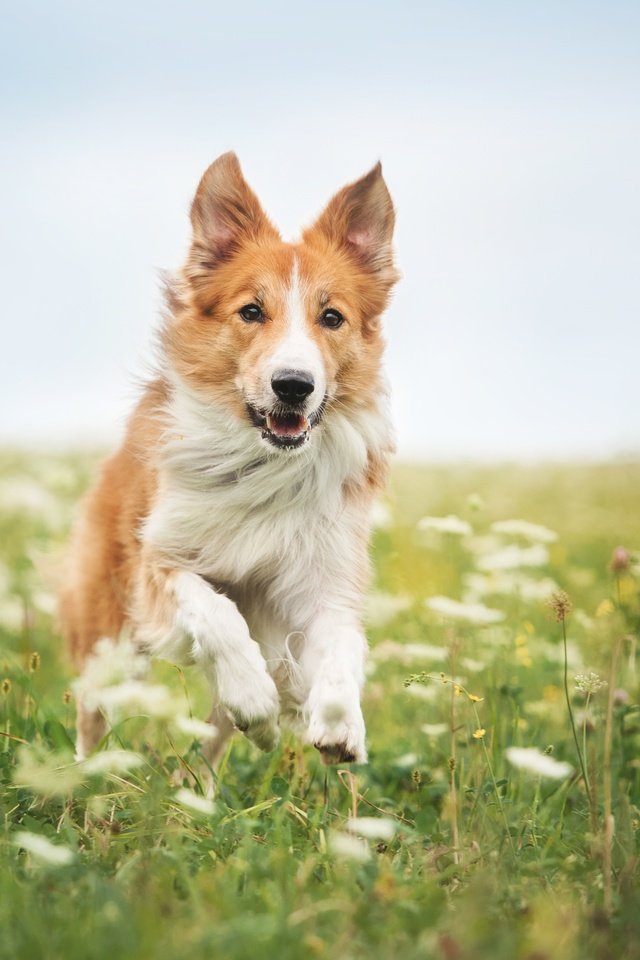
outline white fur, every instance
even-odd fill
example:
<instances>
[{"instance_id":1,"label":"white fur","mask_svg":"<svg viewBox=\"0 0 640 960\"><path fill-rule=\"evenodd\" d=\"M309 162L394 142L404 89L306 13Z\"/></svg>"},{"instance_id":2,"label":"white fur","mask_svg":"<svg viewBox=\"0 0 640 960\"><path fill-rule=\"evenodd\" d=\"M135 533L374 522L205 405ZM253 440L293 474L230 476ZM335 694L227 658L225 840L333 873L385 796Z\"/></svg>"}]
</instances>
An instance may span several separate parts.
<instances>
[{"instance_id":1,"label":"white fur","mask_svg":"<svg viewBox=\"0 0 640 960\"><path fill-rule=\"evenodd\" d=\"M310 374L314 381L314 390L306 399L304 407L305 414L309 416L319 408L325 396L327 384L321 352L309 331L306 320L305 301L305 290L300 277L297 257L294 256L291 275L288 286L284 292L286 320L284 331L271 353L265 359L258 385L251 391L251 399L254 405L261 409L270 409L273 405L275 398L271 384L273 376L279 372L293 370ZM248 394L242 383L238 384L243 393Z\"/></svg>"},{"instance_id":2,"label":"white fur","mask_svg":"<svg viewBox=\"0 0 640 960\"><path fill-rule=\"evenodd\" d=\"M276 688L257 643L251 638L247 624L233 601L218 593L197 574L182 571L169 581L168 588L174 593L177 604L176 624L192 641L192 659L200 665L216 692L219 703L230 712L238 726L261 747L272 750L278 738L279 701Z\"/></svg>"},{"instance_id":3,"label":"white fur","mask_svg":"<svg viewBox=\"0 0 640 960\"><path fill-rule=\"evenodd\" d=\"M385 455L392 443L383 388L379 407L352 411L347 418L339 409L330 409L301 453L266 450L257 430L205 402L174 376L167 434L160 462L160 483L156 504L143 528L144 543L172 558L180 572L173 585L178 608L177 631L152 642L154 653L174 659L185 654L185 636L192 640L192 654L217 689L221 701L255 741L264 746L277 735L277 712L306 727L307 740L328 749L341 743L357 760L365 760L364 727L359 702L366 645L359 622L361 595L356 569L362 563L368 531L367 513L344 499L344 483L362 477L370 453ZM275 703L271 672L279 686L280 704Z\"/></svg>"},{"instance_id":4,"label":"white fur","mask_svg":"<svg viewBox=\"0 0 640 960\"><path fill-rule=\"evenodd\" d=\"M314 391L307 399L306 411L315 410L323 400L327 384L320 350L311 336L307 327L304 299L305 292L299 274L298 259L294 257L292 272L286 296L286 312L287 322L286 331L269 359L266 368L269 378L279 370L295 370L311 374L314 379Z\"/></svg>"}]
</instances>

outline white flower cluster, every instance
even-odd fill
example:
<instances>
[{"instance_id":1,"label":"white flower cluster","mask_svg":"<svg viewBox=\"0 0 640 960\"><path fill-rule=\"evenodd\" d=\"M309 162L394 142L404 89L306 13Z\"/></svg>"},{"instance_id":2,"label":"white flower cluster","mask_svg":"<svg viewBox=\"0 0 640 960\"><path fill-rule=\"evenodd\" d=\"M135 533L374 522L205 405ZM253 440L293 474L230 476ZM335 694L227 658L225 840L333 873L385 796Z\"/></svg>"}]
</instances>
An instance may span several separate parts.
<instances>
[{"instance_id":1,"label":"white flower cluster","mask_svg":"<svg viewBox=\"0 0 640 960\"><path fill-rule=\"evenodd\" d=\"M505 612L489 608L479 603L463 603L444 596L435 596L424 601L427 608L449 620L460 621L481 626L492 624L502 621L505 617Z\"/></svg>"},{"instance_id":2,"label":"white flower cluster","mask_svg":"<svg viewBox=\"0 0 640 960\"><path fill-rule=\"evenodd\" d=\"M559 780L568 778L573 771L573 767L567 762L559 761L535 748L527 748L511 746L507 748L505 752L507 760L515 767L540 777Z\"/></svg>"},{"instance_id":3,"label":"white flower cluster","mask_svg":"<svg viewBox=\"0 0 640 960\"><path fill-rule=\"evenodd\" d=\"M440 533L444 533L462 537L466 536L470 536L473 532L471 525L466 521L454 515L449 515L445 517L424 516L419 522L417 526L419 531L434 531Z\"/></svg>"},{"instance_id":4,"label":"white flower cluster","mask_svg":"<svg viewBox=\"0 0 640 960\"><path fill-rule=\"evenodd\" d=\"M592 695L608 685L606 680L600 678L597 673L591 671L587 674L579 674L575 676L575 686L577 691Z\"/></svg>"}]
</instances>

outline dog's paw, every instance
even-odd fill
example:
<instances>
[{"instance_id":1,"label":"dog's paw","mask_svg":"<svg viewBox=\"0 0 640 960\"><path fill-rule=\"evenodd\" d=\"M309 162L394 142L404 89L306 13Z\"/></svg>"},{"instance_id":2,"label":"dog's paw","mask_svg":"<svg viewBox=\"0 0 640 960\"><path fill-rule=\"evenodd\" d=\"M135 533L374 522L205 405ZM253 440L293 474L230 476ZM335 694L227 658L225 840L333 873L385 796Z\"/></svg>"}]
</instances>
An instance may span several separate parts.
<instances>
[{"instance_id":1,"label":"dog's paw","mask_svg":"<svg viewBox=\"0 0 640 960\"><path fill-rule=\"evenodd\" d=\"M323 763L327 765L348 762L364 763L367 759L365 740L365 726L356 689L346 685L331 687L327 690L312 690L309 700L309 725L307 731L307 740L320 752Z\"/></svg>"},{"instance_id":2,"label":"dog's paw","mask_svg":"<svg viewBox=\"0 0 640 960\"><path fill-rule=\"evenodd\" d=\"M218 695L221 704L231 716L237 729L262 750L268 752L274 749L279 739L279 730L278 721L280 710L278 691L261 658L257 663L243 663L240 669L230 669L222 663L219 667L217 677Z\"/></svg>"}]
</instances>

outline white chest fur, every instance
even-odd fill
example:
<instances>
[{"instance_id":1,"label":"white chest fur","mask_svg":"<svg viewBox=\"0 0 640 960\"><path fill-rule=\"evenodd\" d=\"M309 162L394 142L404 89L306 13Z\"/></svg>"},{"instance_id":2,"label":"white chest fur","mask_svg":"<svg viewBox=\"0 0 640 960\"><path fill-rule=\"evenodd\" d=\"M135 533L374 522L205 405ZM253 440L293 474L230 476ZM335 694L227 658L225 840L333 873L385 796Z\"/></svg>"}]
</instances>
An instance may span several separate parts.
<instances>
[{"instance_id":1,"label":"white chest fur","mask_svg":"<svg viewBox=\"0 0 640 960\"><path fill-rule=\"evenodd\" d=\"M169 427L159 466L160 482L157 500L143 531L144 540L178 565L194 571L221 587L261 586L281 610L299 602L302 584L311 592L328 567L339 568L350 562L350 543L366 518L344 502L344 484L361 477L366 468L370 450L389 445L389 428L386 416L379 410L360 412L354 419L333 410L313 432L308 446L297 452L268 451L256 429L203 402L181 386L175 390L169 412Z\"/></svg>"}]
</instances>

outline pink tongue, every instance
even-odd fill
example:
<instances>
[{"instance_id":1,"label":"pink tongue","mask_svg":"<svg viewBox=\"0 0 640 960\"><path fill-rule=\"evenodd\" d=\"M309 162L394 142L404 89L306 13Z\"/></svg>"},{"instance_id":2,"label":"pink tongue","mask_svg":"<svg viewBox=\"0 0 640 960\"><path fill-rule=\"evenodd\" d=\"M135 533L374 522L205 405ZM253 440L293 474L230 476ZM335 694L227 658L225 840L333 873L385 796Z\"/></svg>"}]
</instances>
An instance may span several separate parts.
<instances>
[{"instance_id":1,"label":"pink tongue","mask_svg":"<svg viewBox=\"0 0 640 960\"><path fill-rule=\"evenodd\" d=\"M278 417L268 416L268 426L272 433L278 436L297 436L305 431L306 425L306 419L301 416Z\"/></svg>"}]
</instances>

